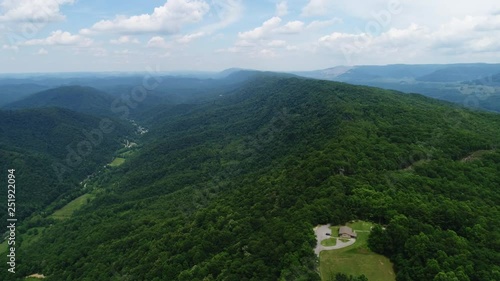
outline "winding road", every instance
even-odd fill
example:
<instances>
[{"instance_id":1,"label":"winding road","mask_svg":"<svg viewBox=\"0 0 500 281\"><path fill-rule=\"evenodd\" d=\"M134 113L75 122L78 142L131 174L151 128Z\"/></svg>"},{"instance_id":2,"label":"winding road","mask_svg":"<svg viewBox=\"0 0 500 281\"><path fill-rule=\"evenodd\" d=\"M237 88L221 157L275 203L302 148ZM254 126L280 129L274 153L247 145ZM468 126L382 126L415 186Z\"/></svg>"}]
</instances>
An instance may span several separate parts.
<instances>
[{"instance_id":1,"label":"winding road","mask_svg":"<svg viewBox=\"0 0 500 281\"><path fill-rule=\"evenodd\" d=\"M331 238L331 236L325 234L329 233L331 234L330 224L326 224L328 225L320 225L314 228L317 240L317 244L314 250L315 254L319 257L320 252L324 250L332 250L344 248L349 246L355 243L356 239L352 238L347 242L343 242L339 239L337 239L337 244L334 246L325 246L321 245L321 241Z\"/></svg>"}]
</instances>

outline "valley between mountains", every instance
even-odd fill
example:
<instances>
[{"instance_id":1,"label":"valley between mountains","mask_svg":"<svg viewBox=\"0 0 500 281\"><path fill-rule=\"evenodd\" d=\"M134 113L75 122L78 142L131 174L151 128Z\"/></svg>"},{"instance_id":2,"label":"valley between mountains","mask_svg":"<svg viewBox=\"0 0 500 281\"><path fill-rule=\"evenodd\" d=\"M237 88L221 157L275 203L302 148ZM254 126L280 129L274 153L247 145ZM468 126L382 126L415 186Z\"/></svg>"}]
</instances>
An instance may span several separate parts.
<instances>
[{"instance_id":1,"label":"valley between mountains","mask_svg":"<svg viewBox=\"0 0 500 281\"><path fill-rule=\"evenodd\" d=\"M379 266L394 280L475 281L500 280L500 150L500 117L499 113L464 108L459 105L419 95L271 72L235 71L222 78L183 78L166 76L159 85L140 100L123 100L141 80L137 77L109 79L89 78L93 85L73 85L51 88L42 85L28 87L40 91L5 105L0 109L0 151L2 171L16 168L19 223L16 245L16 281L34 274L43 274L46 280L260 280L380 280ZM317 242L313 227L327 224L338 226L347 224L360 231L359 241L344 249L314 253ZM104 119L114 127L93 144L87 134L98 129ZM82 159L78 165L68 166L68 149L73 149ZM78 150L86 140L93 145L84 156ZM13 280L12 274L2 269L0 280ZM55 166L68 168L62 177L56 177ZM1 248L0 264L7 264L6 248ZM125 118L124 111L111 110L118 104L128 110ZM1 193L0 200L6 202L6 193ZM359 260L366 261L367 266L360 266ZM2 217L7 212L2 204Z\"/></svg>"}]
</instances>

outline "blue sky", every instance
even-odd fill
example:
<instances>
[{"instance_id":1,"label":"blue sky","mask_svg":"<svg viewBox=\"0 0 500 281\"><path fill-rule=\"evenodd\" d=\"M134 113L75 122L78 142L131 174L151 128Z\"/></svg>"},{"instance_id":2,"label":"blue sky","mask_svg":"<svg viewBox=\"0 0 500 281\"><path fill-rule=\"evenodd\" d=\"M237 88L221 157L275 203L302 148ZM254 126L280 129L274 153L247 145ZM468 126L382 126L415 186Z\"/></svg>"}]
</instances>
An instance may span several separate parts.
<instances>
[{"instance_id":1,"label":"blue sky","mask_svg":"<svg viewBox=\"0 0 500 281\"><path fill-rule=\"evenodd\" d=\"M143 1L51 0L0 0L0 73L36 72L143 71L150 68L162 71L183 70L217 71L233 67L283 71L321 69L341 65L417 63L500 62L500 3L496 0L483 0L479 2L444 0L439 1L425 0L255 0L147 0Z\"/></svg>"}]
</instances>

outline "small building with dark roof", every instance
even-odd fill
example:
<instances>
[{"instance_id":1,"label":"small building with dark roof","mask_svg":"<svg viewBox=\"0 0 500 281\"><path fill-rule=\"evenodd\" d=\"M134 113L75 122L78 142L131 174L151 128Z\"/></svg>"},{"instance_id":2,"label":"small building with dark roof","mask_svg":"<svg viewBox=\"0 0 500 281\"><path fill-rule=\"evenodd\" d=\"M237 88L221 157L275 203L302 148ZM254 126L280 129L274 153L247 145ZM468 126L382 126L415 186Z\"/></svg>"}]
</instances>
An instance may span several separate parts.
<instances>
[{"instance_id":1,"label":"small building with dark roof","mask_svg":"<svg viewBox=\"0 0 500 281\"><path fill-rule=\"evenodd\" d=\"M345 226L341 226L339 229L339 237L344 238L357 238L357 234L352 230L352 228Z\"/></svg>"}]
</instances>

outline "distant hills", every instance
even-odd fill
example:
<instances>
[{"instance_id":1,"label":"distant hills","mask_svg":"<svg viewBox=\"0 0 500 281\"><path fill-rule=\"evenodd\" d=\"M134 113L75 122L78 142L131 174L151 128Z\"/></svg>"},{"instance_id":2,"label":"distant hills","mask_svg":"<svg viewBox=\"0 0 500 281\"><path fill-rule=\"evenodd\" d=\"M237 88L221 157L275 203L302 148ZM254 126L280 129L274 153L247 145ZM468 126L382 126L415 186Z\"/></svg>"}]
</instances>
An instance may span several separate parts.
<instances>
[{"instance_id":1,"label":"distant hills","mask_svg":"<svg viewBox=\"0 0 500 281\"><path fill-rule=\"evenodd\" d=\"M147 122L150 132L141 138L141 147L128 156L126 163L99 175L90 181L95 197L67 220L59 222L50 221L50 212L39 217L37 226L45 226L35 238L19 247L18 281L35 272L54 280L250 280L254 281L299 280L319 281L313 227L323 223L341 224L355 219L368 220L379 224L358 254L372 250L389 257L394 264L398 280L444 280L443 275L450 280L498 280L497 245L491 241L499 241L499 216L500 154L497 149L500 142L500 115L492 113L468 110L455 105L415 94L406 94L377 88L270 73L236 72L230 75L248 76L239 83L215 85L202 102L151 106L136 121ZM184 94L197 100L202 86L185 89ZM10 277L6 271L0 271L0 280ZM428 70L415 70L421 78ZM8 256L1 254L0 262L5 264ZM373 71L366 71L366 77L376 75ZM15 110L4 114L22 114Z\"/></svg>"},{"instance_id":2,"label":"distant hills","mask_svg":"<svg viewBox=\"0 0 500 281\"><path fill-rule=\"evenodd\" d=\"M64 86L36 93L23 99L7 105L3 108L8 109L24 109L31 108L54 107L64 108L78 112L99 115L109 115L111 110L111 105L114 99L113 97L103 92L91 87L75 86Z\"/></svg>"},{"instance_id":3,"label":"distant hills","mask_svg":"<svg viewBox=\"0 0 500 281\"><path fill-rule=\"evenodd\" d=\"M392 80L390 79L399 80L403 79L430 82L456 82L469 81L494 75L500 73L500 64L484 64L478 63L474 64L440 64L406 65L402 64L392 65L373 66L369 65L361 66L338 66L322 70L298 72L293 73L306 77L329 80L336 80L344 82L353 81L380 80L378 79Z\"/></svg>"},{"instance_id":4,"label":"distant hills","mask_svg":"<svg viewBox=\"0 0 500 281\"><path fill-rule=\"evenodd\" d=\"M500 64L458 64L456 65L447 65L446 67L437 69L431 73L417 78L418 81L429 82L464 82L490 77L494 75L500 74Z\"/></svg>"},{"instance_id":5,"label":"distant hills","mask_svg":"<svg viewBox=\"0 0 500 281\"><path fill-rule=\"evenodd\" d=\"M30 95L51 88L48 86L40 85L32 83L28 83L26 84L0 84L0 107L27 97Z\"/></svg>"},{"instance_id":6,"label":"distant hills","mask_svg":"<svg viewBox=\"0 0 500 281\"><path fill-rule=\"evenodd\" d=\"M83 92L82 87L90 87L95 89L89 91L102 97L83 100L82 108L68 108L83 112L104 114L108 109L84 106L95 104L96 100L100 104L109 105L109 95L115 99L131 93L135 87L141 87L145 82L155 86L148 89L148 98L140 104L136 111L142 113L146 107L162 104L198 103L217 96L231 87L235 89L250 78L258 75L259 71L236 68L231 68L218 72L185 72L130 74L122 75L118 73L98 74L80 74L25 76L0 77L0 107L8 104L14 108L25 108L44 104L37 97L17 103L31 94L51 89L49 93L72 92ZM343 82L360 85L365 85L401 91L405 93L418 93L431 97L456 103L467 107L500 112L500 64L468 63L470 64L433 64L411 65L402 64L375 66L371 65L349 66L338 66L322 70L290 72L289 74L310 78ZM59 96L63 105L68 101ZM48 104L54 104L55 100L51 100Z\"/></svg>"},{"instance_id":7,"label":"distant hills","mask_svg":"<svg viewBox=\"0 0 500 281\"><path fill-rule=\"evenodd\" d=\"M475 63L471 64L456 64L402 65L368 66L340 66L322 70L303 72L295 72L295 74L306 77L325 80L338 81L354 84L372 86L401 91L407 93L419 93L427 96L457 103L467 107L490 110L500 112L500 64L490 64Z\"/></svg>"}]
</instances>

